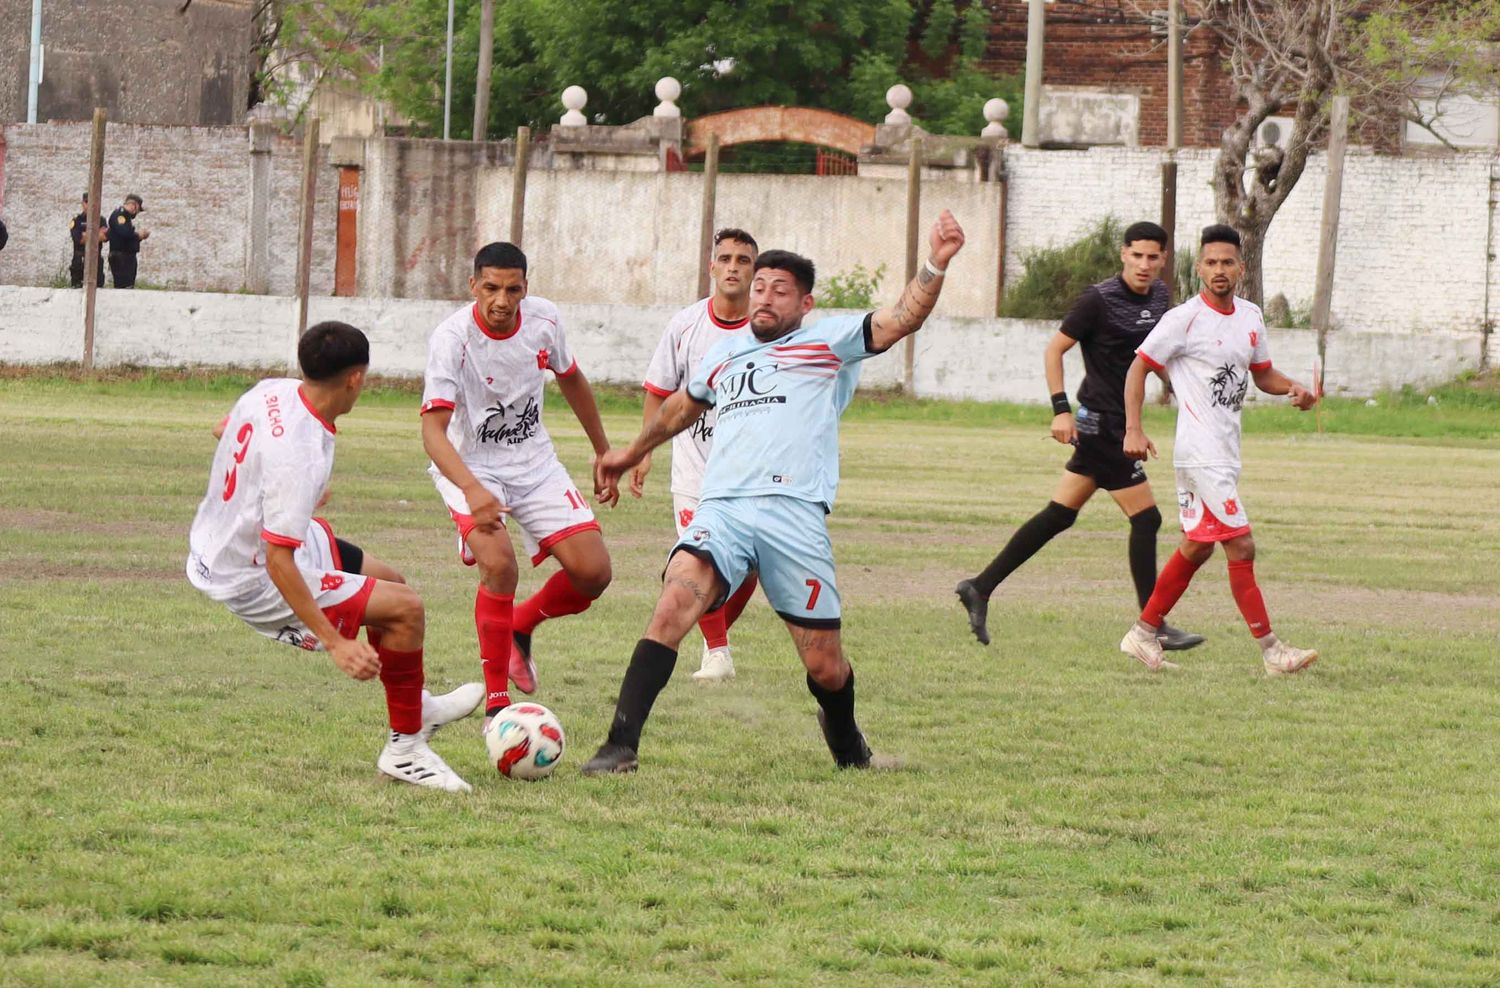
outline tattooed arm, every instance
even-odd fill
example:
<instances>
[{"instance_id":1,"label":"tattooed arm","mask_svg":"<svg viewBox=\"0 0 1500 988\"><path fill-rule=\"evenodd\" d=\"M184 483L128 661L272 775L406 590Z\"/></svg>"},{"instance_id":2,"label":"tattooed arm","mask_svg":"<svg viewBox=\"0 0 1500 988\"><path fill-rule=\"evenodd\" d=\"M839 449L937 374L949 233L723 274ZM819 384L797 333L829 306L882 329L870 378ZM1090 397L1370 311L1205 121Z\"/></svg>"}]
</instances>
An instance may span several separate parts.
<instances>
[{"instance_id":1,"label":"tattooed arm","mask_svg":"<svg viewBox=\"0 0 1500 988\"><path fill-rule=\"evenodd\" d=\"M596 490L602 492L598 500L607 504L606 497L612 492L614 499L618 500L618 482L623 474L638 463L655 447L692 426L710 406L691 397L685 388L674 393L664 401L649 422L645 423L639 435L627 447L611 449L597 459L595 467Z\"/></svg>"},{"instance_id":2,"label":"tattooed arm","mask_svg":"<svg viewBox=\"0 0 1500 988\"><path fill-rule=\"evenodd\" d=\"M944 210L935 224L930 235L930 257L907 286L894 306L879 309L873 314L871 324L871 342L876 350L883 351L920 328L934 307L942 286L946 266L964 244L964 233L950 211Z\"/></svg>"}]
</instances>

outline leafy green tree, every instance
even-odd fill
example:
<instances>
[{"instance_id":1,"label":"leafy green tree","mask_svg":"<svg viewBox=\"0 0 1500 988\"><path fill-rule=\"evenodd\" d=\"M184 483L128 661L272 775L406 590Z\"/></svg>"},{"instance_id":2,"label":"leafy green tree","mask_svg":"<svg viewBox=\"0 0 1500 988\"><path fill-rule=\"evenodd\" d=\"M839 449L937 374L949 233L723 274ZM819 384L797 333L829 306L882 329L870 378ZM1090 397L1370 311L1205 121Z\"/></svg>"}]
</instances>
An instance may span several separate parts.
<instances>
[{"instance_id":1,"label":"leafy green tree","mask_svg":"<svg viewBox=\"0 0 1500 988\"><path fill-rule=\"evenodd\" d=\"M508 135L521 125L546 130L561 114L560 93L567 85L584 85L590 96L584 113L594 122L619 125L652 113L655 81L670 74L684 85L679 104L687 117L761 104L814 106L877 122L885 112L884 90L899 80L913 87L917 123L934 132L975 133L982 124L983 101L998 94L1018 104L1019 82L994 78L979 68L991 14L984 1L971 0L960 9L952 0L632 0L505 0L497 6L488 136ZM421 134L441 133L447 0L263 0L262 37L266 52L317 62L321 69L358 82L367 93L386 99ZM455 136L470 137L479 34L480 0L456 0L451 129Z\"/></svg>"}]
</instances>

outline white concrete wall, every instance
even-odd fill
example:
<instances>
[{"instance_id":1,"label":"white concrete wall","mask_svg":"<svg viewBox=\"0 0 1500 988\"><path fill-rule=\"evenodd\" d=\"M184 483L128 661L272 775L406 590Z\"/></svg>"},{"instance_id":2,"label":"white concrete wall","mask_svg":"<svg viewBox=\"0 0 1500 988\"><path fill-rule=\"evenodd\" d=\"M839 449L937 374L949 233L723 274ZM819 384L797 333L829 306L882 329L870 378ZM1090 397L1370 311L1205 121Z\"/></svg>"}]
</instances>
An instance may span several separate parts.
<instances>
[{"instance_id":1,"label":"white concrete wall","mask_svg":"<svg viewBox=\"0 0 1500 988\"><path fill-rule=\"evenodd\" d=\"M295 362L295 307L292 298L149 291L100 292L97 305L96 362L100 365L289 367ZM1056 326L1048 322L965 318L942 315L933 318L915 340L916 393L925 397L1036 402L1047 400L1041 355ZM1431 386L1478 367L1480 339L1444 334L1413 335L1345 329L1330 336L1327 385L1331 393L1361 396L1404 385ZM662 330L676 307L561 303L568 338L590 379L638 385ZM309 322L337 318L360 326L371 338L373 370L387 376L420 376L425 368L426 338L434 326L461 304L457 301L318 298L309 300ZM33 364L81 360L83 292L67 289L0 287L0 363ZM1291 375L1308 380L1316 341L1311 331L1271 330L1272 358ZM865 363L861 384L866 387L890 387L900 382L904 367L900 348ZM1067 378L1073 391L1082 377L1077 348L1068 357Z\"/></svg>"},{"instance_id":2,"label":"white concrete wall","mask_svg":"<svg viewBox=\"0 0 1500 988\"><path fill-rule=\"evenodd\" d=\"M1486 317L1486 281L1490 282L1489 320L1500 310L1500 275L1489 262L1490 171L1500 167L1500 157L1478 153L1406 158L1372 154L1368 149L1352 149L1346 159L1332 310L1335 326L1390 333L1439 333L1478 337ZM1161 216L1160 149L1095 148L1085 151L1038 151L1011 146L1005 150L1006 168L1011 177L1007 234L1007 278L1021 276L1027 252L1073 241L1108 215L1127 223ZM1283 293L1294 307L1308 307L1313 296L1327 165L1325 155L1315 154L1269 230L1263 266L1265 298ZM1194 250L1201 227L1216 221L1212 180L1216 150L1192 149L1179 152L1176 243Z\"/></svg>"}]
</instances>

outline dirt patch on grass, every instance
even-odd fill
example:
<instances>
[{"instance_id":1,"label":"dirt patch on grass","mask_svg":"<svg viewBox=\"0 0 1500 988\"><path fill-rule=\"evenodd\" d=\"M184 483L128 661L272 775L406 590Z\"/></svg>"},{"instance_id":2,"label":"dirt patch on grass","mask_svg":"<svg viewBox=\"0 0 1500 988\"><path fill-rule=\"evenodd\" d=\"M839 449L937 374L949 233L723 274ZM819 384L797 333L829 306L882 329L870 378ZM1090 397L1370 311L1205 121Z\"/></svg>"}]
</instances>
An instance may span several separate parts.
<instances>
[{"instance_id":1,"label":"dirt patch on grass","mask_svg":"<svg viewBox=\"0 0 1500 988\"><path fill-rule=\"evenodd\" d=\"M185 530L179 522L136 520L126 521L98 518L84 519L70 512L50 509L28 508L0 508L0 530L20 530L121 536L140 535L185 538Z\"/></svg>"}]
</instances>

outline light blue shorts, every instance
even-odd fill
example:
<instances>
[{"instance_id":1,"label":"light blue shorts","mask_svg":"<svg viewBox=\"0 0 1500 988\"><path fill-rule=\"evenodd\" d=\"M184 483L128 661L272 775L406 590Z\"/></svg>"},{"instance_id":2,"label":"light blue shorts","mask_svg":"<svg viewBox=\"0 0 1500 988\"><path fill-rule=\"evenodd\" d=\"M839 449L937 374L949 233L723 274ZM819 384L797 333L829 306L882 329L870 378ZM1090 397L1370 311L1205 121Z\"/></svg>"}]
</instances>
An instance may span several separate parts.
<instances>
[{"instance_id":1,"label":"light blue shorts","mask_svg":"<svg viewBox=\"0 0 1500 988\"><path fill-rule=\"evenodd\" d=\"M671 553L686 550L710 562L727 587L725 597L713 602L714 610L755 570L770 604L784 620L797 625L816 628L840 628L841 602L837 588L831 543L826 526L826 512L821 504L780 495L704 499Z\"/></svg>"}]
</instances>

